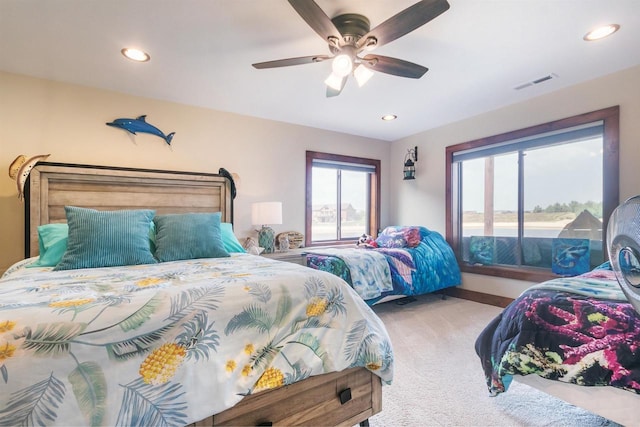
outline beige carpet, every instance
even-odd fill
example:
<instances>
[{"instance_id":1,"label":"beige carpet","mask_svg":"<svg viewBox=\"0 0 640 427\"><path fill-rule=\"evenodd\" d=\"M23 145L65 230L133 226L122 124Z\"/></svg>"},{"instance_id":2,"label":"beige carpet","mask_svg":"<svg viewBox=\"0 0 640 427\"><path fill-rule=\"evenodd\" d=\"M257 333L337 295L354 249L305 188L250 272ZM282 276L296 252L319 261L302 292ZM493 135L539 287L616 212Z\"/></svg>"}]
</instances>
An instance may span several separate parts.
<instances>
[{"instance_id":1,"label":"beige carpet","mask_svg":"<svg viewBox=\"0 0 640 427\"><path fill-rule=\"evenodd\" d=\"M435 295L419 296L416 301L403 306L392 302L375 306L374 310L385 323L392 340L396 360L394 382L391 386L383 386L383 411L369 419L372 427L391 426L619 426L617 424L559 400L523 384L513 382L508 392L491 398L488 393L479 360L474 349L475 339L487 323L500 312L501 308L450 297L445 300Z\"/></svg>"}]
</instances>

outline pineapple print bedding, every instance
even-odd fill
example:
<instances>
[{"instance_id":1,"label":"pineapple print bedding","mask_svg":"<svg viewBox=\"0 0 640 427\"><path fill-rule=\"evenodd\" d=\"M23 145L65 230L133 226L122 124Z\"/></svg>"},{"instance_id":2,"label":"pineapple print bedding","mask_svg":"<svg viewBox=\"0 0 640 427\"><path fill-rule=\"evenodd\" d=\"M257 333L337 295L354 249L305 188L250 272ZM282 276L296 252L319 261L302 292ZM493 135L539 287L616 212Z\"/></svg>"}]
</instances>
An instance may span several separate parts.
<instances>
[{"instance_id":1,"label":"pineapple print bedding","mask_svg":"<svg viewBox=\"0 0 640 427\"><path fill-rule=\"evenodd\" d=\"M190 260L138 266L58 271L47 268L23 268L28 259L8 270L0 281L0 425L185 425L232 407L248 394L300 381L310 376L362 365L381 377L384 383L392 382L393 352L384 324L344 281L329 273L246 254L234 254L229 258Z\"/></svg>"}]
</instances>

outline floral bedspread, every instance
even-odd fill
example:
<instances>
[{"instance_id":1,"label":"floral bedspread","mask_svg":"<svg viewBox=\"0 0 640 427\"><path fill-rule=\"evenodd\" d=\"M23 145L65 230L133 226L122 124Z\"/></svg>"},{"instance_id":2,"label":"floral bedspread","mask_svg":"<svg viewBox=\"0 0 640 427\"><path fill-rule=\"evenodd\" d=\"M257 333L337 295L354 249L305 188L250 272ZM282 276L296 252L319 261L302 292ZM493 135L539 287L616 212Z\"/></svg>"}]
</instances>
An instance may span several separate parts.
<instances>
[{"instance_id":1,"label":"floral bedspread","mask_svg":"<svg viewBox=\"0 0 640 427\"><path fill-rule=\"evenodd\" d=\"M389 265L384 255L378 252L353 248L329 248L325 249L310 249L308 253L315 255L337 257L344 261L349 268L351 287L365 300L367 300L378 297L384 292L388 292L393 290Z\"/></svg>"},{"instance_id":2,"label":"floral bedspread","mask_svg":"<svg viewBox=\"0 0 640 427\"><path fill-rule=\"evenodd\" d=\"M191 260L139 266L59 271L41 268L11 268L0 281L0 425L149 425L162 426L185 425L232 407L247 394L303 380L310 376L362 365L381 377L386 384L392 382L393 366L392 346L382 322L350 287L331 274L247 254L235 254L230 258Z\"/></svg>"},{"instance_id":3,"label":"floral bedspread","mask_svg":"<svg viewBox=\"0 0 640 427\"><path fill-rule=\"evenodd\" d=\"M475 349L481 360L490 394L494 395L506 391L514 375L536 374L546 378L587 386L600 386L609 385L640 393L640 317L622 293L613 272L606 264L601 267L578 277L555 279L529 288L488 325L477 339Z\"/></svg>"}]
</instances>

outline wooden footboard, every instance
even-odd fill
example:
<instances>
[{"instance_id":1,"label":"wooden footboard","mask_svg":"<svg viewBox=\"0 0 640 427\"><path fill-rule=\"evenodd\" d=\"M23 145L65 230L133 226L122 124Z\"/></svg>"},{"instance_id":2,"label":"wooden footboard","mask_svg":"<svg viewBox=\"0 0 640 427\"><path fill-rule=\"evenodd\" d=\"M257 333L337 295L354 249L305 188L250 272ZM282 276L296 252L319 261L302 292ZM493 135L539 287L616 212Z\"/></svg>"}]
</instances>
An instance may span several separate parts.
<instances>
[{"instance_id":1,"label":"wooden footboard","mask_svg":"<svg viewBox=\"0 0 640 427\"><path fill-rule=\"evenodd\" d=\"M381 383L380 378L364 368L353 368L341 372L325 374L311 377L301 382L273 390L258 393L248 396L235 406L227 410L190 425L189 427L197 427L226 425L241 426L280 425L295 426L302 425L351 426L366 421L369 417L381 411L382 402Z\"/></svg>"}]
</instances>

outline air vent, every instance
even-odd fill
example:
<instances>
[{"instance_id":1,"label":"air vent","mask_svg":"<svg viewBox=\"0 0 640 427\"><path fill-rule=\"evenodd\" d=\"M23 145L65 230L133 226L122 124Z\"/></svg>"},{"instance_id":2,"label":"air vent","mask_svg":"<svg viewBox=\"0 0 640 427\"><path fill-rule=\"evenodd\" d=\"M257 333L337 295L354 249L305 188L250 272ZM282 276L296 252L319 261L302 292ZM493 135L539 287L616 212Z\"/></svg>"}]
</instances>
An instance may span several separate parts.
<instances>
[{"instance_id":1,"label":"air vent","mask_svg":"<svg viewBox=\"0 0 640 427\"><path fill-rule=\"evenodd\" d=\"M523 83L514 87L515 90L519 90L546 82L552 79L558 78L558 75L554 73L549 74L541 77L531 81Z\"/></svg>"}]
</instances>

